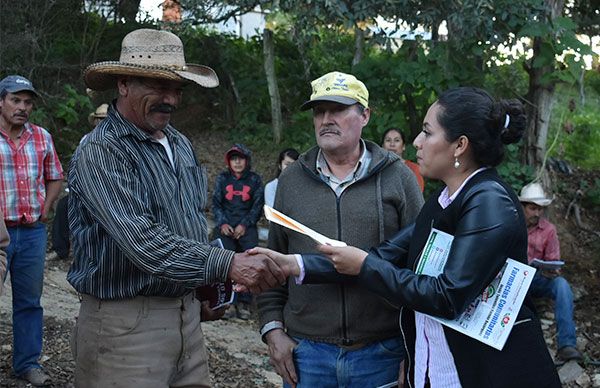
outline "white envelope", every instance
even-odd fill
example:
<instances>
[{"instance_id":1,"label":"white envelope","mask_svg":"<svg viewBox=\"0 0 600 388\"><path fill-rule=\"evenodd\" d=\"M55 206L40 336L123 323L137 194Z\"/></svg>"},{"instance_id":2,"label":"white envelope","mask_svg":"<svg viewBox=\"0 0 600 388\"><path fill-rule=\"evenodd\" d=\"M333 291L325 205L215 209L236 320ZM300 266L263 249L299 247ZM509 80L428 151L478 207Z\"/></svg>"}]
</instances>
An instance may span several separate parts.
<instances>
[{"instance_id":1,"label":"white envelope","mask_svg":"<svg viewBox=\"0 0 600 388\"><path fill-rule=\"evenodd\" d=\"M302 234L306 235L321 244L334 246L337 247L343 247L348 245L341 241L335 240L327 237L305 226L282 213L267 205L264 205L264 212L267 219L272 222Z\"/></svg>"}]
</instances>

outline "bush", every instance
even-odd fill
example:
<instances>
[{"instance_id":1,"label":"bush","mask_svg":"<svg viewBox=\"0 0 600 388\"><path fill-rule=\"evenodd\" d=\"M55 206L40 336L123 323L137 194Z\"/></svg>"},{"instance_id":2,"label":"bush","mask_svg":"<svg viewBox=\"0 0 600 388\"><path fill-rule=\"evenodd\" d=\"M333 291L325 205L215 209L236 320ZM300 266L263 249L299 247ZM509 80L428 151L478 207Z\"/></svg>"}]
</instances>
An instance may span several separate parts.
<instances>
[{"instance_id":1,"label":"bush","mask_svg":"<svg viewBox=\"0 0 600 388\"><path fill-rule=\"evenodd\" d=\"M596 178L593 184L591 184L587 181L582 182L581 188L584 194L582 201L583 205L588 209L594 211L600 210L600 179Z\"/></svg>"},{"instance_id":2,"label":"bush","mask_svg":"<svg viewBox=\"0 0 600 388\"><path fill-rule=\"evenodd\" d=\"M585 169L596 169L600 167L600 130L600 113L596 109L587 108L583 112L573 115L566 125L572 126L572 132L568 133L562 130L559 136L561 146L558 151L564 159L572 162L578 166Z\"/></svg>"}]
</instances>

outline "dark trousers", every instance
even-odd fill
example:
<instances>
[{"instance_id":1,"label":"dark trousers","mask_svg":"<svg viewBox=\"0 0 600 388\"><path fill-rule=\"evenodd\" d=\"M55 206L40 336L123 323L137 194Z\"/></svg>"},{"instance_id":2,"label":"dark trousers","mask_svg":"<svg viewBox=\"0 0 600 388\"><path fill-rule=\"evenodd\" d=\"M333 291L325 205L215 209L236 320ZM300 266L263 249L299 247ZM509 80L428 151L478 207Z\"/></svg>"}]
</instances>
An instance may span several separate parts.
<instances>
[{"instance_id":1,"label":"dark trousers","mask_svg":"<svg viewBox=\"0 0 600 388\"><path fill-rule=\"evenodd\" d=\"M215 228L215 234L216 238L220 238L225 249L231 250L237 252L243 252L254 247L258 246L258 232L256 226L249 226L246 230L246 234L237 240L230 237L221 235L219 228ZM252 293L237 293L235 302L249 303L248 304L252 302Z\"/></svg>"},{"instance_id":2,"label":"dark trousers","mask_svg":"<svg viewBox=\"0 0 600 388\"><path fill-rule=\"evenodd\" d=\"M69 257L70 247L70 232L68 218L68 195L66 195L57 202L55 214L52 226L52 245L53 249L61 259L66 259Z\"/></svg>"}]
</instances>

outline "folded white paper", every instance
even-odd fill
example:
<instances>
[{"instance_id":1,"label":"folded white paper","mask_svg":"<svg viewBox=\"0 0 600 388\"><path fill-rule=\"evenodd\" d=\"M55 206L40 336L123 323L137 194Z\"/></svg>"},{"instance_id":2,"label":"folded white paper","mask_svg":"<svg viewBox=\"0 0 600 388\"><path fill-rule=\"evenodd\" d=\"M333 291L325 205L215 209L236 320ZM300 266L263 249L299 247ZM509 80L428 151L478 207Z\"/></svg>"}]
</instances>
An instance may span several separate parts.
<instances>
[{"instance_id":1,"label":"folded white paper","mask_svg":"<svg viewBox=\"0 0 600 388\"><path fill-rule=\"evenodd\" d=\"M319 233L296 221L282 213L267 205L264 205L264 209L265 217L270 221L277 224L305 235L311 238L321 244L339 247L347 246L347 243L329 238Z\"/></svg>"}]
</instances>

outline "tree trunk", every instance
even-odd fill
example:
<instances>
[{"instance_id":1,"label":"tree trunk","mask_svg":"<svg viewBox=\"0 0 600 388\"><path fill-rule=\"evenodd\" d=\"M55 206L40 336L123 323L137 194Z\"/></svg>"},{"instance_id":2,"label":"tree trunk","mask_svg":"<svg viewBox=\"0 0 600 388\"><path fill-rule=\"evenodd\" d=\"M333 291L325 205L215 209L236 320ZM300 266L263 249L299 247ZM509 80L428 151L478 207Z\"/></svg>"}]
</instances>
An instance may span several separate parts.
<instances>
[{"instance_id":1,"label":"tree trunk","mask_svg":"<svg viewBox=\"0 0 600 388\"><path fill-rule=\"evenodd\" d=\"M542 166L543 161L546 149L546 144L551 113L554 102L554 83L542 83L541 78L553 71L551 68L544 67L540 68L531 69L529 73L529 90L527 99L533 105L528 108L528 125L526 137L526 163L537 169Z\"/></svg>"},{"instance_id":2,"label":"tree trunk","mask_svg":"<svg viewBox=\"0 0 600 388\"><path fill-rule=\"evenodd\" d=\"M529 87L527 97L530 104L528 111L528 125L526 137L525 162L538 170L538 178L540 178L546 187L548 183L548 177L543 167L546 150L548 131L552 109L555 98L554 94L556 81L550 81L548 76L554 71L554 67L552 63L551 65L536 67L531 66L528 68L529 78ZM549 22L561 15L564 4L564 0L546 0L545 2L549 12L547 16ZM555 39L551 36L546 37L537 37L533 39L533 57L530 63L534 63L535 59L540 55L542 45L546 40Z\"/></svg>"},{"instance_id":3,"label":"tree trunk","mask_svg":"<svg viewBox=\"0 0 600 388\"><path fill-rule=\"evenodd\" d=\"M305 83L310 83L311 79L310 72L312 65L309 59L309 56L306 49L306 45L307 37L300 28L294 27L293 30L293 38L296 44L297 49L298 49L303 66L303 79L307 82Z\"/></svg>"},{"instance_id":4,"label":"tree trunk","mask_svg":"<svg viewBox=\"0 0 600 388\"><path fill-rule=\"evenodd\" d=\"M417 136L422 129L422 119L419 115L417 109L416 104L412 95L412 87L406 92L404 94L406 102L406 107L408 116L408 120L410 132L410 137L406 139L406 142L409 143Z\"/></svg>"},{"instance_id":5,"label":"tree trunk","mask_svg":"<svg viewBox=\"0 0 600 388\"><path fill-rule=\"evenodd\" d=\"M364 48L365 34L362 29L355 25L354 27L355 37L355 49L354 56L352 62L352 67L353 67L362 61L364 54Z\"/></svg>"},{"instance_id":6,"label":"tree trunk","mask_svg":"<svg viewBox=\"0 0 600 388\"><path fill-rule=\"evenodd\" d=\"M277 144L281 143L282 131L281 99L280 98L275 70L275 61L273 37L273 32L265 27L263 34L263 43L264 65L268 86L271 103L271 111L273 131L273 138L275 143Z\"/></svg>"}]
</instances>

